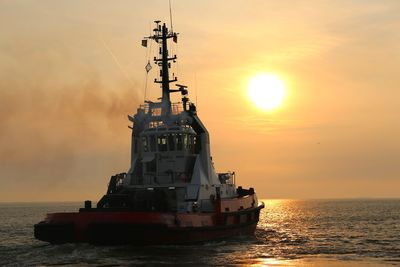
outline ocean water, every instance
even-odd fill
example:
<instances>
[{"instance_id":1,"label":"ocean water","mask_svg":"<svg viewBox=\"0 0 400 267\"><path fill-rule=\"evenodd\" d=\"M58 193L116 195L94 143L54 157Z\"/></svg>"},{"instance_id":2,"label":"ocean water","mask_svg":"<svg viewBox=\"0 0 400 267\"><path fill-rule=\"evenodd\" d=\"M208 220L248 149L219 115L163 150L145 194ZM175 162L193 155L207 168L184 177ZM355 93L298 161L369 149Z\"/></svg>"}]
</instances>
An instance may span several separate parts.
<instances>
[{"instance_id":1,"label":"ocean water","mask_svg":"<svg viewBox=\"0 0 400 267\"><path fill-rule=\"evenodd\" d=\"M79 203L14 203L0 204L0 266L134 266L138 265L155 266L318 266L400 266L400 200L264 200L266 208L262 210L259 223L254 237L237 237L232 239L188 246L96 246L89 244L72 244L52 245L33 239L33 225L43 219L47 212L64 211L75 211L83 204Z\"/></svg>"}]
</instances>

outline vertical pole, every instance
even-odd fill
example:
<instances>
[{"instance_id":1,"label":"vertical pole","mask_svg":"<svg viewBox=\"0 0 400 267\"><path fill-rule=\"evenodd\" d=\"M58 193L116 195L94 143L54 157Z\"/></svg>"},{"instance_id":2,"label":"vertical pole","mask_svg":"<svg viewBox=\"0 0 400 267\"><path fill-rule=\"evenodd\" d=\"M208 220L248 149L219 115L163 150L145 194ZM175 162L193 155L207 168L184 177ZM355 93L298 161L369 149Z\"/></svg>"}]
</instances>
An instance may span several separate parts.
<instances>
[{"instance_id":1,"label":"vertical pole","mask_svg":"<svg viewBox=\"0 0 400 267\"><path fill-rule=\"evenodd\" d=\"M170 22L171 32L173 32L172 16L171 5L171 0L169 0L169 8L170 18Z\"/></svg>"},{"instance_id":2,"label":"vertical pole","mask_svg":"<svg viewBox=\"0 0 400 267\"><path fill-rule=\"evenodd\" d=\"M169 85L169 77L168 60L167 39L167 29L165 23L164 23L162 27L162 114L164 115L168 115L172 112L171 111L170 90Z\"/></svg>"}]
</instances>

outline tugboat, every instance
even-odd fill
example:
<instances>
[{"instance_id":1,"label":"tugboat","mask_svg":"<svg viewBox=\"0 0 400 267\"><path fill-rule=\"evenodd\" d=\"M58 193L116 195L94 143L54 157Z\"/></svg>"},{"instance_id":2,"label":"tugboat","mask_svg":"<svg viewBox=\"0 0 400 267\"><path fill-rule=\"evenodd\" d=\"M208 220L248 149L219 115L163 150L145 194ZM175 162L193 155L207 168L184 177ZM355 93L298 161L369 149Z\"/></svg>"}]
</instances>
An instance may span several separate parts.
<instances>
[{"instance_id":1,"label":"tugboat","mask_svg":"<svg viewBox=\"0 0 400 267\"><path fill-rule=\"evenodd\" d=\"M195 104L189 101L187 86L175 84L176 88L170 89L170 83L178 82L174 74L171 80L168 72L172 63L176 62L177 56L168 56L168 42L177 42L177 33L171 31L159 21L155 21L156 25L153 33L142 41L142 46L147 46L147 41L154 41L159 47L159 55L154 58L154 63L160 67L160 78L153 81L161 85L162 95L158 102L147 101L137 109L137 113L133 116L127 115L132 124L131 165L129 171L112 176L109 182L107 191L94 208L91 201L85 201L84 207L75 212L49 213L45 219L34 226L34 235L37 239L52 243L83 242L109 244L118 244L125 243L142 245L146 244L155 245L181 244L208 241L240 235L253 235L259 219L259 214L264 204L258 201L254 188L244 189L240 186L236 188L234 172L216 173L210 153L209 132L198 117ZM182 102L171 103L170 93L180 93ZM145 70L150 70L149 63Z\"/></svg>"}]
</instances>

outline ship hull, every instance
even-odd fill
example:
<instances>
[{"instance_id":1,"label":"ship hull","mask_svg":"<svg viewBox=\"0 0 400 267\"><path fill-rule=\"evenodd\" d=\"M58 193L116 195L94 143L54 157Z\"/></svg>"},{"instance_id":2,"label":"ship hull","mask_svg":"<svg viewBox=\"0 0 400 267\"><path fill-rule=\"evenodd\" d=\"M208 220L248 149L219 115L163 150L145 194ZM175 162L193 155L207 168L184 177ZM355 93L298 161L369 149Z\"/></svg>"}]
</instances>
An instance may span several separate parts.
<instances>
[{"instance_id":1,"label":"ship hull","mask_svg":"<svg viewBox=\"0 0 400 267\"><path fill-rule=\"evenodd\" d=\"M102 244L118 244L151 245L185 244L223 239L240 235L253 235L259 218L259 213L264 205L260 203L257 207L236 212L223 213L191 214L148 212L116 211L82 211L74 213L58 213L48 214L45 220L35 225L34 230L35 237L40 240L52 243L60 243L83 242Z\"/></svg>"}]
</instances>

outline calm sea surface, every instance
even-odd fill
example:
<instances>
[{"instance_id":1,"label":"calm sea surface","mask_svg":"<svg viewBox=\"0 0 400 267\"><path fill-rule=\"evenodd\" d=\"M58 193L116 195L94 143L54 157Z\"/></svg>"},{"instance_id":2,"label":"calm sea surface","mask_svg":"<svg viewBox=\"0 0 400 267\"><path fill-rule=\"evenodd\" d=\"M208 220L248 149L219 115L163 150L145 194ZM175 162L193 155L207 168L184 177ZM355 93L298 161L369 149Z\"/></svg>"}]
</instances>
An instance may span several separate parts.
<instances>
[{"instance_id":1,"label":"calm sea surface","mask_svg":"<svg viewBox=\"0 0 400 267\"><path fill-rule=\"evenodd\" d=\"M0 266L46 266L50 265L83 266L131 266L138 265L157 266L161 265L178 266L230 265L253 266L366 266L400 266L400 200L264 200L266 207L262 212L255 237L240 237L228 240L188 246L154 246L150 247L130 246L95 246L88 244L74 244L52 245L33 239L33 225L43 219L47 212L64 211L75 211L83 204L79 203L43 203L39 204L23 203L14 203L0 204Z\"/></svg>"}]
</instances>

